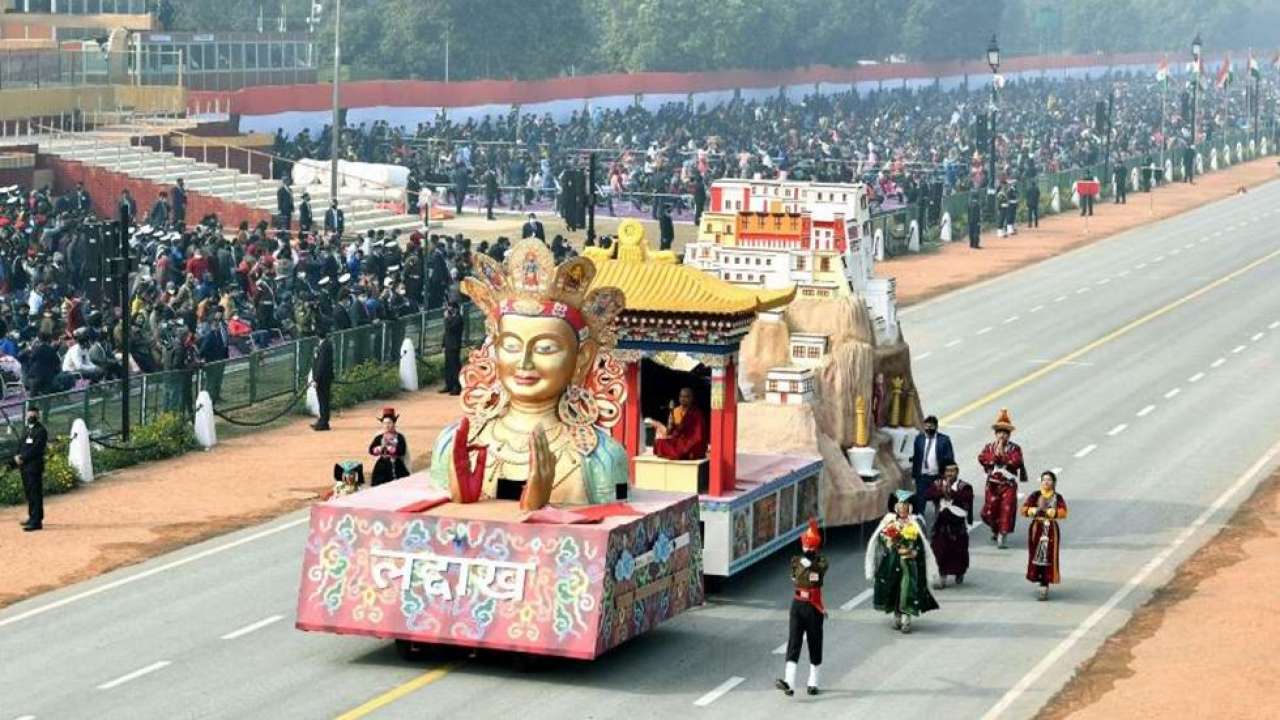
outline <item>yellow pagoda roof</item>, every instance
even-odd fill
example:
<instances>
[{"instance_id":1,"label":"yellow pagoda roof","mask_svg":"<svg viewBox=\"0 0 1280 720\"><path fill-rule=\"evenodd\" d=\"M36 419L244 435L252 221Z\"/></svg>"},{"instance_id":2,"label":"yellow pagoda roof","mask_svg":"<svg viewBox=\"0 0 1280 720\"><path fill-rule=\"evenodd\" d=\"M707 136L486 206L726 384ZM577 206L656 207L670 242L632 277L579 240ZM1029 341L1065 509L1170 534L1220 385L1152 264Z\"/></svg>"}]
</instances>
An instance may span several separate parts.
<instances>
[{"instance_id":1,"label":"yellow pagoda roof","mask_svg":"<svg viewBox=\"0 0 1280 720\"><path fill-rule=\"evenodd\" d=\"M674 263L674 257L667 253L650 251L644 242L643 226L638 221L626 220L619 228L618 259L604 259L594 254L588 255L598 269L591 287L618 287L625 294L625 310L645 312L666 312L692 314L735 315L761 312L784 306L792 301L797 290L794 285L781 289L754 289L733 285L694 267Z\"/></svg>"}]
</instances>

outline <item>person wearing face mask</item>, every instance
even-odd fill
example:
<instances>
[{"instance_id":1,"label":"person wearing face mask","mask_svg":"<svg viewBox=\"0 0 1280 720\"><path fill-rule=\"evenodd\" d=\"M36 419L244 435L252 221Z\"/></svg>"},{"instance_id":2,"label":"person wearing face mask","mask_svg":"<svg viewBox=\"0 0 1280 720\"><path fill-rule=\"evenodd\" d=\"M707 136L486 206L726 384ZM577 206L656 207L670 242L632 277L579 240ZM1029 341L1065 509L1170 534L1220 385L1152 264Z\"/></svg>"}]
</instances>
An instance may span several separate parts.
<instances>
[{"instance_id":1,"label":"person wearing face mask","mask_svg":"<svg viewBox=\"0 0 1280 720\"><path fill-rule=\"evenodd\" d=\"M790 568L794 589L789 618L789 633L785 658L784 677L775 681L775 687L788 696L794 695L795 678L802 644L807 640L809 649L810 671L807 687L808 695L819 694L820 673L823 645L823 625L827 613L822 599L822 588L829 561L820 551L822 539L816 520L810 518L808 527L800 537L802 554L792 558Z\"/></svg>"},{"instance_id":2,"label":"person wearing face mask","mask_svg":"<svg viewBox=\"0 0 1280 720\"><path fill-rule=\"evenodd\" d=\"M40 422L39 411L36 407L30 407L27 414L27 424L24 438L20 446L19 453L12 458L11 467L16 467L20 470L24 492L28 506L28 518L21 524L25 532L42 530L44 514L43 507L43 481L45 454L47 443L47 431Z\"/></svg>"},{"instance_id":3,"label":"person wearing face mask","mask_svg":"<svg viewBox=\"0 0 1280 720\"><path fill-rule=\"evenodd\" d=\"M955 462L954 450L949 436L938 432L938 419L930 414L923 422L923 433L915 436L911 461L911 472L916 491L914 513L924 517L926 506L925 494L940 476L945 468Z\"/></svg>"},{"instance_id":4,"label":"person wearing face mask","mask_svg":"<svg viewBox=\"0 0 1280 720\"><path fill-rule=\"evenodd\" d=\"M370 442L369 453L376 458L371 477L371 486L376 486L405 477L410 474L406 464L408 454L407 443L404 436L396 430L398 416L392 407L384 407L380 419L384 429Z\"/></svg>"},{"instance_id":5,"label":"person wearing face mask","mask_svg":"<svg viewBox=\"0 0 1280 720\"><path fill-rule=\"evenodd\" d=\"M984 502L981 514L982 521L991 529L992 540L1001 548L1005 547L1007 535L1013 531L1017 510L1017 483L1028 481L1021 448L1009 438L1014 429L1007 409L1001 409L999 416L992 427L997 439L983 447L977 459L987 476Z\"/></svg>"}]
</instances>

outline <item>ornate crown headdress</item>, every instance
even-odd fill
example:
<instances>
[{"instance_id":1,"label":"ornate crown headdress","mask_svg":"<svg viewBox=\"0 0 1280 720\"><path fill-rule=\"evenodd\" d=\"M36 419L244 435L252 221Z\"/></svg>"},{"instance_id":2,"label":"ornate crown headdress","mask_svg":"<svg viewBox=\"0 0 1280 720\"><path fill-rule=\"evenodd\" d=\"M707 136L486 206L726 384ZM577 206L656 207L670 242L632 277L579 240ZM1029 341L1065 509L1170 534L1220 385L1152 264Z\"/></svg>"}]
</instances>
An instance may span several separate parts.
<instances>
[{"instance_id":1,"label":"ornate crown headdress","mask_svg":"<svg viewBox=\"0 0 1280 720\"><path fill-rule=\"evenodd\" d=\"M504 264L482 254L475 255L475 276L462 280L461 289L485 313L487 328L491 336L495 335L501 317L510 314L538 317L556 317L565 320L576 332L580 343L590 338L602 349L611 349L616 343L616 320L624 306L624 293L615 286L588 290L596 272L595 266L588 258L576 257L556 266L550 249L538 238L527 238L516 243L508 250Z\"/></svg>"}]
</instances>

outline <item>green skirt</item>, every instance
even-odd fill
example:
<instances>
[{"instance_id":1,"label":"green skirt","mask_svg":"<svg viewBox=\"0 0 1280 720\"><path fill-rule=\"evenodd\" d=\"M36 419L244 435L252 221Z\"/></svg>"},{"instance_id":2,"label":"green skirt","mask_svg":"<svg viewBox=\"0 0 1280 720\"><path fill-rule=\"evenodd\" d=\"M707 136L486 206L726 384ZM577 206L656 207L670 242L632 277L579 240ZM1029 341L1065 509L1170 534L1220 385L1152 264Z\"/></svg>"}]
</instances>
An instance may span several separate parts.
<instances>
[{"instance_id":1,"label":"green skirt","mask_svg":"<svg viewBox=\"0 0 1280 720\"><path fill-rule=\"evenodd\" d=\"M894 550L887 551L880 560L874 577L873 604L876 609L886 613L897 613L912 616L916 616L939 607L928 586L923 549L918 547L915 558L903 558Z\"/></svg>"}]
</instances>

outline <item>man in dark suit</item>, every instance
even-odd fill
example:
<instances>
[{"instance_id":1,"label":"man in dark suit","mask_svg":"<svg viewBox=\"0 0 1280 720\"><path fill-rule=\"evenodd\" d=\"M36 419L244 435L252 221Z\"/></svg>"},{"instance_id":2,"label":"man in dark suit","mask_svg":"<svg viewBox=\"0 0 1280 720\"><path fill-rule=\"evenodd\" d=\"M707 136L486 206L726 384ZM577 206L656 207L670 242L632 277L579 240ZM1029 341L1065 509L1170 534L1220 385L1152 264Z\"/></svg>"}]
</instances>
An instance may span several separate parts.
<instances>
[{"instance_id":1,"label":"man in dark suit","mask_svg":"<svg viewBox=\"0 0 1280 720\"><path fill-rule=\"evenodd\" d=\"M277 223L277 227L287 229L291 228L294 205L292 193L287 184L282 181L277 190L277 206L278 212Z\"/></svg>"},{"instance_id":2,"label":"man in dark suit","mask_svg":"<svg viewBox=\"0 0 1280 720\"><path fill-rule=\"evenodd\" d=\"M660 250L670 250L674 242L674 227L673 220L671 216L671 209L669 204L663 203L660 210L659 219Z\"/></svg>"},{"instance_id":3,"label":"man in dark suit","mask_svg":"<svg viewBox=\"0 0 1280 720\"><path fill-rule=\"evenodd\" d=\"M345 218L343 210L338 207L337 200L331 200L331 207L325 212L324 221L324 229L326 234L337 233L340 237L343 233L345 228Z\"/></svg>"},{"instance_id":4,"label":"man in dark suit","mask_svg":"<svg viewBox=\"0 0 1280 720\"><path fill-rule=\"evenodd\" d=\"M456 396L461 394L462 389L459 377L462 365L461 360L461 352L465 323L457 290L453 289L444 310L444 329L443 342L444 364L444 386L441 392Z\"/></svg>"},{"instance_id":5,"label":"man in dark suit","mask_svg":"<svg viewBox=\"0 0 1280 720\"><path fill-rule=\"evenodd\" d=\"M187 203L187 192L183 178L178 178L172 193L172 207L173 223L175 227L184 228L185 226Z\"/></svg>"},{"instance_id":6,"label":"man in dark suit","mask_svg":"<svg viewBox=\"0 0 1280 720\"><path fill-rule=\"evenodd\" d=\"M215 405L220 401L220 392L225 365L222 361L229 359L228 336L228 329L224 321L221 307L214 306L210 327L200 339L198 345L198 355L201 361L206 364L205 371L206 388Z\"/></svg>"},{"instance_id":7,"label":"man in dark suit","mask_svg":"<svg viewBox=\"0 0 1280 720\"><path fill-rule=\"evenodd\" d=\"M13 459L13 465L20 469L24 492L28 506L28 519L22 523L23 530L28 532L41 530L43 521L43 479L45 455L47 444L47 431L40 422L39 409L33 405L28 407L25 435L18 453Z\"/></svg>"},{"instance_id":8,"label":"man in dark suit","mask_svg":"<svg viewBox=\"0 0 1280 720\"><path fill-rule=\"evenodd\" d=\"M544 241L546 240L545 232L543 224L537 219L535 213L529 213L527 221L523 224L521 238L536 237Z\"/></svg>"},{"instance_id":9,"label":"man in dark suit","mask_svg":"<svg viewBox=\"0 0 1280 720\"><path fill-rule=\"evenodd\" d=\"M926 506L925 492L938 478L947 466L955 463L954 450L950 437L938 432L938 419L931 415L923 421L924 432L915 437L911 459L912 477L915 483L916 492L912 499L916 514L923 518Z\"/></svg>"},{"instance_id":10,"label":"man in dark suit","mask_svg":"<svg viewBox=\"0 0 1280 720\"><path fill-rule=\"evenodd\" d=\"M311 231L313 223L313 216L311 207L309 194L304 191L301 197L301 202L299 208L299 227L301 232L305 233Z\"/></svg>"},{"instance_id":11,"label":"man in dark suit","mask_svg":"<svg viewBox=\"0 0 1280 720\"><path fill-rule=\"evenodd\" d=\"M331 390L333 379L333 346L327 335L326 323L322 320L317 323L316 337L317 341L314 351L311 372L316 390L319 409L319 416L317 420L312 426L315 431L329 431L330 405Z\"/></svg>"},{"instance_id":12,"label":"man in dark suit","mask_svg":"<svg viewBox=\"0 0 1280 720\"><path fill-rule=\"evenodd\" d=\"M970 249L980 249L981 217L981 202L977 191L970 191L967 209L967 229Z\"/></svg>"}]
</instances>

